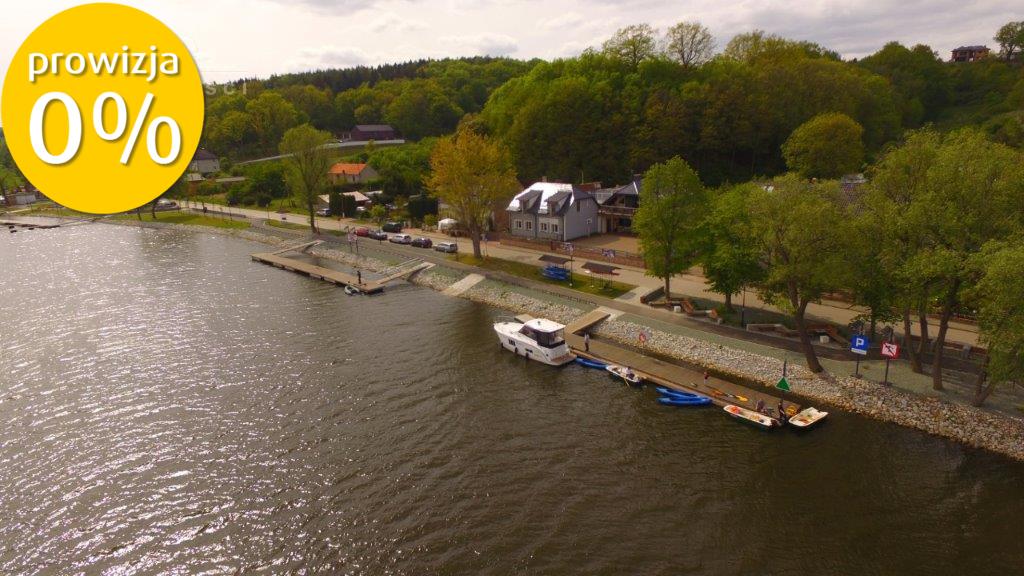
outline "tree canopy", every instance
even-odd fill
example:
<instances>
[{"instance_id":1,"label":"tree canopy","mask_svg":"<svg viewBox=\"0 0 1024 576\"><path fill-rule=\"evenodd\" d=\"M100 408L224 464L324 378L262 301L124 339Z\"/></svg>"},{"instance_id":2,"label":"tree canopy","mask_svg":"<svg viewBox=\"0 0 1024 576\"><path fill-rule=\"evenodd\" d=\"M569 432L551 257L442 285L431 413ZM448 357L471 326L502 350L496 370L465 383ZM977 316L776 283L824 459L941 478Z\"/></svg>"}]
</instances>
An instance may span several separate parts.
<instances>
[{"instance_id":1,"label":"tree canopy","mask_svg":"<svg viewBox=\"0 0 1024 576\"><path fill-rule=\"evenodd\" d=\"M863 128L855 121L842 113L825 113L812 118L793 131L782 147L783 155L789 168L807 177L833 179L859 170L864 162Z\"/></svg>"}]
</instances>

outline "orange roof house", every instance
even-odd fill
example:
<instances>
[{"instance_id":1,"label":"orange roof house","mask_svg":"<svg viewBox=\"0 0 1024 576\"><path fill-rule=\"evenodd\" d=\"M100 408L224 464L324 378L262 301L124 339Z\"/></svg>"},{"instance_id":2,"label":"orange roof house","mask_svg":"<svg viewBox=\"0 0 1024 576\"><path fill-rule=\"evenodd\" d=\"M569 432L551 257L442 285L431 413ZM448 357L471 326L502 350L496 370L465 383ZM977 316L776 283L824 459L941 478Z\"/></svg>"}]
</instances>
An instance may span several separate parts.
<instances>
[{"instance_id":1,"label":"orange roof house","mask_svg":"<svg viewBox=\"0 0 1024 576\"><path fill-rule=\"evenodd\" d=\"M329 178L332 184L349 183L355 182L360 183L378 178L378 174L370 165L363 163L336 163L329 169Z\"/></svg>"}]
</instances>

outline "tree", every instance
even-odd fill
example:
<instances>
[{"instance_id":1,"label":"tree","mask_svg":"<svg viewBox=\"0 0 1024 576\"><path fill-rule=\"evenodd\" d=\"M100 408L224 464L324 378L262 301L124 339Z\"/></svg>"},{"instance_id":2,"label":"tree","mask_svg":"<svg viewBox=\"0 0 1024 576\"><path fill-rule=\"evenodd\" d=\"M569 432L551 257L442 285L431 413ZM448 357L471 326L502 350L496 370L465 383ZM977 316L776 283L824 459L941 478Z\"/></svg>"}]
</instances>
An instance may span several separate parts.
<instances>
[{"instance_id":1,"label":"tree","mask_svg":"<svg viewBox=\"0 0 1024 576\"><path fill-rule=\"evenodd\" d=\"M697 261L701 244L700 228L707 205L707 193L696 172L682 158L674 157L666 162L651 167L644 176L640 192L639 207L633 221L633 228L637 232L648 274L663 279L666 299L671 298L670 281L672 276L687 269Z\"/></svg>"},{"instance_id":2,"label":"tree","mask_svg":"<svg viewBox=\"0 0 1024 576\"><path fill-rule=\"evenodd\" d=\"M331 139L331 135L325 131L317 130L307 123L285 131L279 147L281 153L289 156L287 160L292 168L292 190L309 211L310 225L313 234L317 233L315 222L315 207L319 195L326 186L331 161L329 150L324 147Z\"/></svg>"},{"instance_id":3,"label":"tree","mask_svg":"<svg viewBox=\"0 0 1024 576\"><path fill-rule=\"evenodd\" d=\"M618 29L613 36L605 41L602 45L602 53L627 63L633 69L637 68L642 61L653 58L656 54L656 32L648 23L631 25Z\"/></svg>"},{"instance_id":4,"label":"tree","mask_svg":"<svg viewBox=\"0 0 1024 576\"><path fill-rule=\"evenodd\" d=\"M813 373L823 371L812 344L805 317L807 306L827 293L842 287L848 270L844 256L844 217L837 204L838 186L834 181L811 183L791 174L776 179L768 186L752 193L749 201L751 225L764 275L758 286L763 299L788 311L793 317L808 367Z\"/></svg>"},{"instance_id":5,"label":"tree","mask_svg":"<svg viewBox=\"0 0 1024 576\"><path fill-rule=\"evenodd\" d=\"M258 142L259 152L268 152L272 150L275 143L280 142L286 130L299 124L299 114L293 105L276 92L266 91L247 103L246 110L250 125Z\"/></svg>"},{"instance_id":6,"label":"tree","mask_svg":"<svg viewBox=\"0 0 1024 576\"><path fill-rule=\"evenodd\" d=\"M665 51L666 56L686 67L697 67L711 59L715 45L713 36L706 27L695 21L679 22L667 30L665 37L666 46Z\"/></svg>"},{"instance_id":7,"label":"tree","mask_svg":"<svg viewBox=\"0 0 1024 576\"><path fill-rule=\"evenodd\" d=\"M387 210L385 206L378 204L376 204L371 207L370 211L370 215L371 219L379 225L383 223L384 220L387 216Z\"/></svg>"},{"instance_id":8,"label":"tree","mask_svg":"<svg viewBox=\"0 0 1024 576\"><path fill-rule=\"evenodd\" d=\"M1008 61L1014 59L1024 48L1024 21L1012 21L1002 26L998 31L994 38L1000 45L1001 53L1002 57Z\"/></svg>"},{"instance_id":9,"label":"tree","mask_svg":"<svg viewBox=\"0 0 1024 576\"><path fill-rule=\"evenodd\" d=\"M941 141L939 135L929 129L910 133L904 144L888 151L873 168L870 182L859 206L862 211L859 221L865 235L874 243L886 246L885 251L864 247L861 252L865 259L874 256L878 264L872 266L871 272L879 276L875 280L883 279L893 291L892 297L902 316L905 350L914 372L923 373L923 359L929 341L928 308L939 280L928 276L914 268L913 264L926 246L926 236L923 229L910 219L910 208L925 202L928 186L927 172L934 163ZM912 325L915 312L920 326L920 337L916 351L912 343Z\"/></svg>"},{"instance_id":10,"label":"tree","mask_svg":"<svg viewBox=\"0 0 1024 576\"><path fill-rule=\"evenodd\" d=\"M979 320L980 340L987 348L985 363L977 377L972 405L980 406L999 383L1024 382L1024 300L1020 296L1020 288L1024 283L1024 243L1019 241L1015 243L992 243L979 257L982 276L973 293L974 298L979 304Z\"/></svg>"},{"instance_id":11,"label":"tree","mask_svg":"<svg viewBox=\"0 0 1024 576\"><path fill-rule=\"evenodd\" d=\"M1019 152L1002 145L989 142L983 133L974 129L964 129L943 136L925 171L924 191L919 202L911 202L907 208L908 224L917 228L922 236L922 249L906 263L912 275L934 279L940 310L938 333L935 340L932 367L933 389L942 391L942 365L945 341L950 321L962 304L965 290L977 281L977 270L970 265L971 258L989 241L1004 238L1024 224L1024 160Z\"/></svg>"},{"instance_id":12,"label":"tree","mask_svg":"<svg viewBox=\"0 0 1024 576\"><path fill-rule=\"evenodd\" d=\"M857 171L862 165L864 160L863 127L845 114L837 113L825 113L812 118L793 131L782 147L783 155L789 168L808 178L834 178Z\"/></svg>"},{"instance_id":13,"label":"tree","mask_svg":"<svg viewBox=\"0 0 1024 576\"><path fill-rule=\"evenodd\" d=\"M486 227L495 202L506 200L519 188L510 153L504 145L464 127L454 135L438 141L431 155L431 173L427 180L427 188L431 194L451 207L456 218L470 235L475 258L481 258L480 238Z\"/></svg>"},{"instance_id":14,"label":"tree","mask_svg":"<svg viewBox=\"0 0 1024 576\"><path fill-rule=\"evenodd\" d=\"M705 276L712 291L725 296L725 310L733 311L732 296L763 278L756 243L751 231L749 208L750 196L756 192L756 185L746 184L720 190L714 198L704 226L705 240L701 261Z\"/></svg>"}]
</instances>

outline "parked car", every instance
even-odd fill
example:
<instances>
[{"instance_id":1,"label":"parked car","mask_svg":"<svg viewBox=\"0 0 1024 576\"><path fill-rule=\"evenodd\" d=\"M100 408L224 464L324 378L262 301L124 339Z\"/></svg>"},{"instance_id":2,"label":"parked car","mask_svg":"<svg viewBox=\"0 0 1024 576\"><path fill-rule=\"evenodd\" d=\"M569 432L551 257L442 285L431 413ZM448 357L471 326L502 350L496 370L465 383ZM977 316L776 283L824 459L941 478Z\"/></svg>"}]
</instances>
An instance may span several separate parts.
<instances>
[{"instance_id":1,"label":"parked car","mask_svg":"<svg viewBox=\"0 0 1024 576\"><path fill-rule=\"evenodd\" d=\"M174 201L166 198L162 198L158 200L157 199L156 210L175 210L179 209L179 205Z\"/></svg>"},{"instance_id":2,"label":"parked car","mask_svg":"<svg viewBox=\"0 0 1024 576\"><path fill-rule=\"evenodd\" d=\"M373 230L369 232L368 237L372 239L379 240L388 240L388 234L380 230Z\"/></svg>"},{"instance_id":3,"label":"parked car","mask_svg":"<svg viewBox=\"0 0 1024 576\"><path fill-rule=\"evenodd\" d=\"M370 237L370 229L367 227L358 227L354 232L355 235L361 237Z\"/></svg>"},{"instance_id":4,"label":"parked car","mask_svg":"<svg viewBox=\"0 0 1024 576\"><path fill-rule=\"evenodd\" d=\"M393 243L400 244L411 244L413 240L411 236L407 234L395 234L389 237L389 241Z\"/></svg>"},{"instance_id":5,"label":"parked car","mask_svg":"<svg viewBox=\"0 0 1024 576\"><path fill-rule=\"evenodd\" d=\"M331 214L329 207L324 207L326 208L320 208L316 210L316 214L317 216L326 217L330 216Z\"/></svg>"},{"instance_id":6,"label":"parked car","mask_svg":"<svg viewBox=\"0 0 1024 576\"><path fill-rule=\"evenodd\" d=\"M447 253L458 253L458 245L453 242L440 242L433 248L437 251Z\"/></svg>"},{"instance_id":7,"label":"parked car","mask_svg":"<svg viewBox=\"0 0 1024 576\"><path fill-rule=\"evenodd\" d=\"M412 246L422 248L431 248L433 244L431 239L424 237L416 237L411 243Z\"/></svg>"},{"instance_id":8,"label":"parked car","mask_svg":"<svg viewBox=\"0 0 1024 576\"><path fill-rule=\"evenodd\" d=\"M396 233L400 233L402 230L402 224L399 222L386 222L382 228L384 232Z\"/></svg>"}]
</instances>

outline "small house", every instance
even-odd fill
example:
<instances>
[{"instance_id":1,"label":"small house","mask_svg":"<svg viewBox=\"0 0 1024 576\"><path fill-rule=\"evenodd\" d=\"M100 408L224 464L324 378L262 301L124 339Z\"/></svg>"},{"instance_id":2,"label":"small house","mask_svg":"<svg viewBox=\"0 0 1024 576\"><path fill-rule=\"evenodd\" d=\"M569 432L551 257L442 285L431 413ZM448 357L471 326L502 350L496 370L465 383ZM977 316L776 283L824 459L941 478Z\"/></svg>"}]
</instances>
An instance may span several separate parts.
<instances>
[{"instance_id":1,"label":"small house","mask_svg":"<svg viewBox=\"0 0 1024 576\"><path fill-rule=\"evenodd\" d=\"M374 141L397 140L398 136L394 128L386 124L380 124L376 125L357 125L342 138L343 140L354 141Z\"/></svg>"},{"instance_id":2,"label":"small house","mask_svg":"<svg viewBox=\"0 0 1024 576\"><path fill-rule=\"evenodd\" d=\"M333 165L329 171L329 179L331 184L358 183L364 183L378 178L379 174L370 166L364 163L339 163Z\"/></svg>"},{"instance_id":3,"label":"small house","mask_svg":"<svg viewBox=\"0 0 1024 576\"><path fill-rule=\"evenodd\" d=\"M214 154L203 148L201 148L196 151L187 171L204 175L219 172L220 168L219 158Z\"/></svg>"},{"instance_id":4,"label":"small house","mask_svg":"<svg viewBox=\"0 0 1024 576\"><path fill-rule=\"evenodd\" d=\"M538 182L516 195L507 206L506 210L510 235L523 238L567 241L597 233L598 205L596 199L590 192L570 184L543 182Z\"/></svg>"},{"instance_id":5,"label":"small house","mask_svg":"<svg viewBox=\"0 0 1024 576\"><path fill-rule=\"evenodd\" d=\"M596 190L593 194L598 203L599 233L631 233L635 215L639 206L639 195L642 182L640 177L635 177L630 183L621 186Z\"/></svg>"},{"instance_id":6,"label":"small house","mask_svg":"<svg viewBox=\"0 0 1024 576\"><path fill-rule=\"evenodd\" d=\"M973 62L989 56L990 50L987 46L979 45L973 46L962 46L952 50L951 62Z\"/></svg>"}]
</instances>

